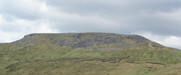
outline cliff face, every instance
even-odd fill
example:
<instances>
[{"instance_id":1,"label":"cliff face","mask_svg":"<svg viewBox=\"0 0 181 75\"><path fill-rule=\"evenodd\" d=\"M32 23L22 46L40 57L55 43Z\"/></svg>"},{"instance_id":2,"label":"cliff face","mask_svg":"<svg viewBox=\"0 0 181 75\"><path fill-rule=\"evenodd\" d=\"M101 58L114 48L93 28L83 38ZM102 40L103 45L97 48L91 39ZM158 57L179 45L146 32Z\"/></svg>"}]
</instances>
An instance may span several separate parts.
<instances>
[{"instance_id":1,"label":"cliff face","mask_svg":"<svg viewBox=\"0 0 181 75\"><path fill-rule=\"evenodd\" d=\"M151 41L141 36L137 35L116 34L110 33L63 33L61 34L32 34L28 35L21 39L12 43L4 44L0 44L0 75L181 75L181 51L176 49L166 47L159 44ZM177 72L174 71L177 70Z\"/></svg>"}]
</instances>

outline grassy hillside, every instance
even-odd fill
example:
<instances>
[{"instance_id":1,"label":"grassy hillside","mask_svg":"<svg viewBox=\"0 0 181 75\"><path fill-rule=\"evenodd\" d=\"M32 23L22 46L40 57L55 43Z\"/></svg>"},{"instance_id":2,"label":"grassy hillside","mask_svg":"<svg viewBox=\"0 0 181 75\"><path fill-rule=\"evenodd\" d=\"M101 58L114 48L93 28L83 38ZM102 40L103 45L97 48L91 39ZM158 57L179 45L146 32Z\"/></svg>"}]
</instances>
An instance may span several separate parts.
<instances>
[{"instance_id":1,"label":"grassy hillside","mask_svg":"<svg viewBox=\"0 0 181 75\"><path fill-rule=\"evenodd\" d=\"M143 37L136 35L125 35L106 33L66 33L62 34L33 34L25 36L23 39L10 43L4 44L0 44L0 75L181 75L181 51L176 49L165 47L157 43L151 41Z\"/></svg>"}]
</instances>

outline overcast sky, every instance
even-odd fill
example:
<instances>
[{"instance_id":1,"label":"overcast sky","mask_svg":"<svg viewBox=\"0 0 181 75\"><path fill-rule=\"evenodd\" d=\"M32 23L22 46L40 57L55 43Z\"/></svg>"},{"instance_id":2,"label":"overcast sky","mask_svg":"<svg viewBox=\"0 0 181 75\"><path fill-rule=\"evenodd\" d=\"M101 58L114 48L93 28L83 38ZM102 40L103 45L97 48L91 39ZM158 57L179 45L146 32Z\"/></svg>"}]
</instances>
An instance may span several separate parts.
<instances>
[{"instance_id":1,"label":"overcast sky","mask_svg":"<svg viewBox=\"0 0 181 75\"><path fill-rule=\"evenodd\" d=\"M56 33L77 32L107 32L125 34L138 34L146 37L152 40L167 46L181 49L181 0L0 0L0 36L1 34L0 41L2 43L11 42L17 40L21 38L25 35L32 33Z\"/></svg>"}]
</instances>

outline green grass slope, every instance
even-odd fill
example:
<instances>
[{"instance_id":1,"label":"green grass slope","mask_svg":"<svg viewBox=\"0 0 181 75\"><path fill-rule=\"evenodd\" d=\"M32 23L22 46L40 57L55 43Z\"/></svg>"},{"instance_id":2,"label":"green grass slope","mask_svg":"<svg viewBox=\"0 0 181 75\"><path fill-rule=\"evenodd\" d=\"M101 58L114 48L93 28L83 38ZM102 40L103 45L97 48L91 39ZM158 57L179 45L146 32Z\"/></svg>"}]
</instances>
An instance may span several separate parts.
<instances>
[{"instance_id":1,"label":"green grass slope","mask_svg":"<svg viewBox=\"0 0 181 75\"><path fill-rule=\"evenodd\" d=\"M64 33L62 34L33 34L25 36L23 39L10 43L4 44L0 44L0 75L181 75L181 51L176 49L166 47L151 41L143 37L136 35L125 35L106 33Z\"/></svg>"}]
</instances>

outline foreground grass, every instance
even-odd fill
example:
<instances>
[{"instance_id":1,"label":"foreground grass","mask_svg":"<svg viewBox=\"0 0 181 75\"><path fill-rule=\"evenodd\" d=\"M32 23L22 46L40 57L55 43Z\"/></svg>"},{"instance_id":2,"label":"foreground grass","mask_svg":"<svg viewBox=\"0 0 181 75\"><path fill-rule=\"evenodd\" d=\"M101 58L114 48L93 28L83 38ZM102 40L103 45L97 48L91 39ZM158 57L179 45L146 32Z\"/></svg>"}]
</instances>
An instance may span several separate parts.
<instances>
[{"instance_id":1,"label":"foreground grass","mask_svg":"<svg viewBox=\"0 0 181 75\"><path fill-rule=\"evenodd\" d=\"M64 46L52 42L48 40L50 36L46 34L46 37L37 36L36 38L32 39L28 39L28 41L20 41L12 43L6 44L0 44L0 75L181 75L181 51L176 49L170 48L165 47L153 42L147 41L137 45L135 41L125 38L127 36L120 36L124 38L123 43L126 45L121 45L117 43L105 44L93 43L93 45L87 47L75 46L79 48L74 48L71 43L77 43L71 38L66 38L69 43ZM83 35L86 39L90 37L91 39L94 37L90 36ZM62 35L57 37L58 36L52 35L57 38L62 37ZM117 36L108 35L112 37L117 38ZM38 38L37 37L42 39L40 40L34 40ZM70 36L65 34L64 36ZM150 45L151 42L151 47Z\"/></svg>"},{"instance_id":2,"label":"foreground grass","mask_svg":"<svg viewBox=\"0 0 181 75\"><path fill-rule=\"evenodd\" d=\"M181 66L180 62L181 58L181 53L180 51L168 48L149 49L149 48L145 49L139 48L129 48L125 49L117 48L114 49L110 48L111 51L105 51L101 49L81 48L77 49L73 49L69 47L61 47L47 46L43 46L37 45L39 46L35 46L28 48L24 48L17 50L4 51L4 54L2 58L1 56L1 64L0 62L1 68L1 75L179 75L181 70ZM3 50L1 50L1 53L3 53ZM104 47L108 50L109 48Z\"/></svg>"},{"instance_id":3,"label":"foreground grass","mask_svg":"<svg viewBox=\"0 0 181 75\"><path fill-rule=\"evenodd\" d=\"M181 68L181 64L163 65L159 64L143 63L130 63L124 62L114 63L95 61L47 61L49 62L41 61L35 62L30 62L13 65L9 66L7 75L179 75L181 70L178 68Z\"/></svg>"}]
</instances>

